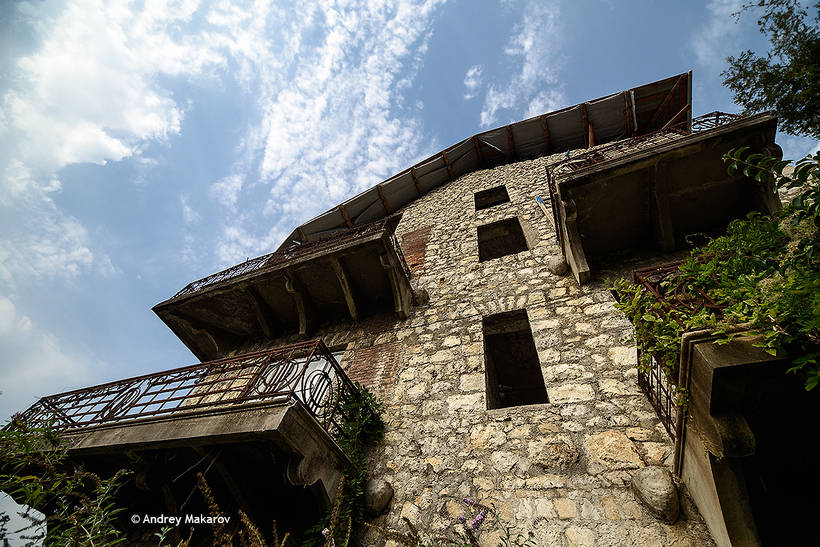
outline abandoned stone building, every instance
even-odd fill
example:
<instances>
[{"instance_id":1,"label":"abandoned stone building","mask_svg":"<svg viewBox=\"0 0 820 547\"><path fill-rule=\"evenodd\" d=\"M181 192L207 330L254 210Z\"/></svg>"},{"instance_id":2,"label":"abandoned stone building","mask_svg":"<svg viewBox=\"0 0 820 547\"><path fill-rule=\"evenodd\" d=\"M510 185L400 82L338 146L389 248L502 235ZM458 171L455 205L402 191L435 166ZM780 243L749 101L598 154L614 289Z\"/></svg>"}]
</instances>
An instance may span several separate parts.
<instances>
[{"instance_id":1,"label":"abandoned stone building","mask_svg":"<svg viewBox=\"0 0 820 547\"><path fill-rule=\"evenodd\" d=\"M388 483L394 492L373 522L403 530L403 516L424 530L443 531L464 513L463 496L494 504L504 522L541 545L754 545L774 541L773 523L806 516L777 509L783 499L753 493L766 465L748 466L755 457L781 458L760 441L792 434L746 412L754 406L762 417L773 400L782 401L788 386L767 398L739 388L738 370L763 370L773 363L748 348L712 345L707 332L685 336L681 368L692 396L686 408L675 407L670 386L657 369L639 374L632 326L616 308L605 280L638 271L648 280L655 266L685 256L692 234L713 234L751 210L771 212L780 205L771 187L728 173L721 156L734 147L749 146L777 156L776 119L769 114L692 116L692 74L686 73L468 137L296 228L278 250L194 282L153 309L199 360L198 364L43 398L23 414L31 420L54 418L70 441L73 456L93 470L134 469L134 479L122 490L128 513L182 514L200 509L192 492L195 471L203 472L224 504L297 533L311 525L334 497L345 455L335 442L335 404L357 381L371 388L385 404L386 438L371 456L371 478ZM665 480L664 468L676 477L660 509L633 487L633 476L648 468L654 485ZM742 378L757 389L780 382L763 373ZM482 545L497 545L497 531L481 531ZM363 545L384 545L385 540L367 533ZM808 465L811 457L798 454L796 465Z\"/></svg>"}]
</instances>

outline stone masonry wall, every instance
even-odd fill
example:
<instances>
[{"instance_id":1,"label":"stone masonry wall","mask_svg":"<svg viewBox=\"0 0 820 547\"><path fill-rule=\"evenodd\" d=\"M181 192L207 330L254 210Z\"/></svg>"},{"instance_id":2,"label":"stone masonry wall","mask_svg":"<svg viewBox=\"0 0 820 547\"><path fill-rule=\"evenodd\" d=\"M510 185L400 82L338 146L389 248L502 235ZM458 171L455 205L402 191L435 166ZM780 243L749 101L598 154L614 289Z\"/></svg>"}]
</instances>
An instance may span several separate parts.
<instances>
[{"instance_id":1,"label":"stone masonry wall","mask_svg":"<svg viewBox=\"0 0 820 547\"><path fill-rule=\"evenodd\" d=\"M413 285L429 292L429 304L415 308L403 323L383 318L324 329L312 335L324 338L329 346L349 344L342 363L352 378L377 387L386 409L387 438L372 456L372 476L390 481L396 491L389 513L375 522L406 532L400 517L407 517L421 529L443 530L465 512L461 496L494 503L514 532L534 532L536 545L709 545L713 542L693 503L683 494L681 518L673 526L659 522L638 502L629 488L631 472L646 465L671 465L673 445L644 395L637 388L632 326L614 307L611 295L600 280L579 288L571 276L560 277L547 270L548 259L561 255L551 218L545 216L534 199L539 194L548 199L545 165L564 156L556 155L467 174L415 201L405 209L396 234L423 268L415 268ZM487 411L482 316L520 309L527 311L550 403ZM530 250L478 263L477 226L515 216L520 219ZM475 212L473 193L505 183L511 202ZM498 545L491 530L481 536L482 545ZM364 538L364 545L385 545L371 533Z\"/></svg>"}]
</instances>

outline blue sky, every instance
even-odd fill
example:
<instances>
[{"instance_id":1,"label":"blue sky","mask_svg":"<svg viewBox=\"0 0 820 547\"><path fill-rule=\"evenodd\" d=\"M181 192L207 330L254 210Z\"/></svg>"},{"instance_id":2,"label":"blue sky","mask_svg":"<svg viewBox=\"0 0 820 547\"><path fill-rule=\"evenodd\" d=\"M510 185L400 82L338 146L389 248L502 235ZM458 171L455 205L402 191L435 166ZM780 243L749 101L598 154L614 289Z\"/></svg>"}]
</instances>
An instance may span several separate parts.
<instances>
[{"instance_id":1,"label":"blue sky","mask_svg":"<svg viewBox=\"0 0 820 547\"><path fill-rule=\"evenodd\" d=\"M296 225L437 151L478 131L687 71L694 70L694 114L715 110L738 111L718 77L727 55L765 47L751 16L736 24L730 16L740 2L582 1L413 1L232 3L227 2L101 1L4 2L0 10L0 389L0 413L4 418L45 394L192 363L196 360L149 309L189 282L244 259L273 250ZM787 157L801 157L818 146L815 141L780 135Z\"/></svg>"}]
</instances>

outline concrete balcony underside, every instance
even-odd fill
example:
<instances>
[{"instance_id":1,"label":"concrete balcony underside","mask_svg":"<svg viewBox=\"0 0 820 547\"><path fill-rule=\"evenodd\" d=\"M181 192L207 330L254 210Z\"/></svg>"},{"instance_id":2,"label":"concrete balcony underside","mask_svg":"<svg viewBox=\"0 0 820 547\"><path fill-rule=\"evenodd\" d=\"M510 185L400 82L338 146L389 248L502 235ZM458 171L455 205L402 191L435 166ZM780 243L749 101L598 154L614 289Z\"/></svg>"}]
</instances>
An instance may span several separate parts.
<instances>
[{"instance_id":1,"label":"concrete balcony underside","mask_svg":"<svg viewBox=\"0 0 820 547\"><path fill-rule=\"evenodd\" d=\"M745 146L777 156L782 152L774 142L777 118L766 113L730 123L704 132L667 139L655 145L650 141L618 157L563 173L553 174L558 195L553 196L561 241L567 261L579 283L587 282L591 275L590 270L608 254L631 249L652 249L666 252L686 246L686 236L693 234L716 234L723 230L732 219L744 217L752 209L769 214L781 206L771 187L742 176L729 176L722 156L731 149Z\"/></svg>"},{"instance_id":2,"label":"concrete balcony underside","mask_svg":"<svg viewBox=\"0 0 820 547\"><path fill-rule=\"evenodd\" d=\"M230 458L221 457L221 468L228 465L236 471L228 476L241 476L241 469L255 469L249 464L261 454L270 458L269 465L276 463L283 467L285 480L292 486L316 486L323 499L319 500L325 506L335 492L342 468L348 460L339 447L321 426L297 400L273 403L262 403L150 418L86 428L61 433L69 444L71 456L86 463L90 470L140 467L144 460L147 472L159 455L198 454L197 460L220 451L230 453ZM203 461L202 470L208 465Z\"/></svg>"},{"instance_id":3,"label":"concrete balcony underside","mask_svg":"<svg viewBox=\"0 0 820 547\"><path fill-rule=\"evenodd\" d=\"M295 333L306 336L320 324L359 319L368 316L392 312L400 319L406 319L412 300L412 290L404 258L389 226L385 224L374 232L358 235L354 230L349 237L343 233L329 244L313 243L272 254L255 270L202 286L185 294L187 287L176 296L154 307L155 312L200 360L206 360L220 357L252 340L269 339Z\"/></svg>"}]
</instances>

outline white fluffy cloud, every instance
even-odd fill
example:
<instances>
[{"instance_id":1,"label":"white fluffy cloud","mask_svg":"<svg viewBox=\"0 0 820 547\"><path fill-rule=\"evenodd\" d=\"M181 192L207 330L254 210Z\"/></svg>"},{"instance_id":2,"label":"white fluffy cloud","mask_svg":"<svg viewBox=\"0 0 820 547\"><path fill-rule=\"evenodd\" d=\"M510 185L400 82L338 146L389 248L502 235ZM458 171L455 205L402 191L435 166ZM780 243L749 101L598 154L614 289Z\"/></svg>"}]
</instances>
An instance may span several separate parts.
<instances>
[{"instance_id":1,"label":"white fluffy cloud","mask_svg":"<svg viewBox=\"0 0 820 547\"><path fill-rule=\"evenodd\" d=\"M63 5L55 3L9 5L17 24L30 26L40 41L35 51L13 61L14 78L6 82L0 98L0 134L3 138L0 159L0 212L12 226L0 235L0 275L7 282L33 275L60 275L70 278L98 263L103 274L113 268L109 258L95 249L87 231L78 220L64 213L52 200L51 194L62 189L57 175L62 168L76 163L103 163L139 156L145 142L162 141L179 132L184 110L169 91L158 82L161 77L204 77L210 67L221 66L225 61L205 32L191 33L180 32L197 11L197 2L184 1L172 2L148 1L140 6L121 0L80 0Z\"/></svg>"},{"instance_id":2,"label":"white fluffy cloud","mask_svg":"<svg viewBox=\"0 0 820 547\"><path fill-rule=\"evenodd\" d=\"M465 100L469 100L475 97L481 84L481 80L483 69L482 65L474 65L468 69L463 82L466 90L464 96Z\"/></svg>"},{"instance_id":3,"label":"white fluffy cloud","mask_svg":"<svg viewBox=\"0 0 820 547\"><path fill-rule=\"evenodd\" d=\"M19 312L14 302L5 297L0 297L0 347L5 348L0 368L0 420L4 420L15 412L23 410L42 396L85 385L100 371L100 365L91 355L77 355L69 353L63 348L54 335L37 327L30 318Z\"/></svg>"},{"instance_id":4,"label":"white fluffy cloud","mask_svg":"<svg viewBox=\"0 0 820 547\"><path fill-rule=\"evenodd\" d=\"M424 136L420 121L407 111L404 94L416 75L427 48L432 21L440 0L401 0L397 2L346 2L300 5L287 12L271 10L265 5L250 15L224 7L209 15L211 23L224 25L236 39L230 51L241 60L240 79L255 99L261 120L251 128L244 142L244 152L235 170L239 173L215 182L210 194L234 212L225 221L222 236L217 244L217 256L223 264L267 251L277 246L294 226L403 168L433 149L437 144ZM260 183L268 188L264 221L255 214Z\"/></svg>"},{"instance_id":5,"label":"white fluffy cloud","mask_svg":"<svg viewBox=\"0 0 820 547\"><path fill-rule=\"evenodd\" d=\"M525 116L530 116L563 107L565 101L558 73L561 66L560 51L557 47L560 35L558 21L559 9L557 4L549 5L538 2L531 2L524 10L524 19L513 31L505 53L510 63L517 67L514 75L502 86L490 85L486 94L480 117L481 127L488 127L499 122L499 111L504 110L510 111L511 118L518 119ZM522 111L522 105L527 105Z\"/></svg>"},{"instance_id":6,"label":"white fluffy cloud","mask_svg":"<svg viewBox=\"0 0 820 547\"><path fill-rule=\"evenodd\" d=\"M695 54L698 65L710 72L715 73L725 68L725 60L728 55L737 54L740 50L741 26L730 15L739 11L743 3L742 0L712 0L706 5L709 15L707 21L692 37L690 44Z\"/></svg>"}]
</instances>

